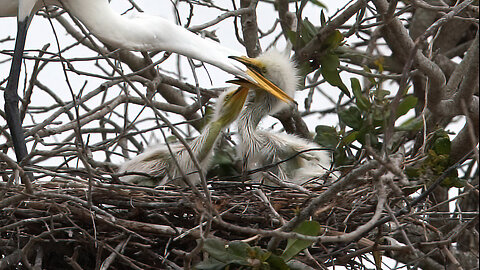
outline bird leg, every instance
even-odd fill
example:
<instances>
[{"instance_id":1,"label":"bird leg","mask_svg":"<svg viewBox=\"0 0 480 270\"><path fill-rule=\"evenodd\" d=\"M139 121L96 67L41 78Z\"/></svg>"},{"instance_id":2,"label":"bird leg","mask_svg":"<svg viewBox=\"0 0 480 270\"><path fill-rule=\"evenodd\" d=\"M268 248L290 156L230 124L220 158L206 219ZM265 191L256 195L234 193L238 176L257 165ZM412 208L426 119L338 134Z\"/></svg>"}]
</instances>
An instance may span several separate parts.
<instances>
[{"instance_id":1,"label":"bird leg","mask_svg":"<svg viewBox=\"0 0 480 270\"><path fill-rule=\"evenodd\" d=\"M22 127L22 119L21 121L18 105L19 101L19 97L17 92L19 77L21 69L22 58L26 37L28 25L28 20L24 21L19 21L14 53L7 86L4 94L5 100L5 110L7 123L10 130L16 156L18 162L21 162L27 154L25 139Z\"/></svg>"},{"instance_id":2,"label":"bird leg","mask_svg":"<svg viewBox=\"0 0 480 270\"><path fill-rule=\"evenodd\" d=\"M17 160L20 163L28 154L21 120L18 106L19 98L17 91L22 61L22 57L26 38L27 30L30 20L28 17L26 20L18 22L18 28L11 68L7 85L4 95L5 101L5 111L7 123L10 131ZM27 180L22 180L23 181L29 181Z\"/></svg>"}]
</instances>

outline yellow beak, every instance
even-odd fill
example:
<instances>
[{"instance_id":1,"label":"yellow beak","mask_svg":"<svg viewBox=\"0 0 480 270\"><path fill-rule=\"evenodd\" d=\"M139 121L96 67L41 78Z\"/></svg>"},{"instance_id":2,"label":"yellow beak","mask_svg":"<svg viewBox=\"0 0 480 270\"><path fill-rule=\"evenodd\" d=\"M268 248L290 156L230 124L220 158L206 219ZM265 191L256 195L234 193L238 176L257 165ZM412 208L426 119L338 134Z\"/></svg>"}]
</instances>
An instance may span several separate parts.
<instances>
[{"instance_id":1,"label":"yellow beak","mask_svg":"<svg viewBox=\"0 0 480 270\"><path fill-rule=\"evenodd\" d=\"M241 111L248 95L249 88L244 86L240 86L239 88L227 94L227 97L225 97L225 102L223 106L221 113L220 111L221 116L219 120L222 126L226 126L233 122L237 118Z\"/></svg>"},{"instance_id":2,"label":"yellow beak","mask_svg":"<svg viewBox=\"0 0 480 270\"><path fill-rule=\"evenodd\" d=\"M243 64L248 68L246 72L255 82L251 82L241 79L228 81L228 82L240 85L246 87L256 86L268 92L276 97L281 100L287 103L295 103L294 99L293 99L277 86L273 83L264 77L261 73L262 68L261 68L263 64L255 58L242 57L230 56L230 58L238 61Z\"/></svg>"},{"instance_id":3,"label":"yellow beak","mask_svg":"<svg viewBox=\"0 0 480 270\"><path fill-rule=\"evenodd\" d=\"M242 108L248 94L249 89L248 88L244 86L240 86L239 88L235 90L229 100L228 102L227 100L228 105L234 105L238 111L239 112Z\"/></svg>"}]
</instances>

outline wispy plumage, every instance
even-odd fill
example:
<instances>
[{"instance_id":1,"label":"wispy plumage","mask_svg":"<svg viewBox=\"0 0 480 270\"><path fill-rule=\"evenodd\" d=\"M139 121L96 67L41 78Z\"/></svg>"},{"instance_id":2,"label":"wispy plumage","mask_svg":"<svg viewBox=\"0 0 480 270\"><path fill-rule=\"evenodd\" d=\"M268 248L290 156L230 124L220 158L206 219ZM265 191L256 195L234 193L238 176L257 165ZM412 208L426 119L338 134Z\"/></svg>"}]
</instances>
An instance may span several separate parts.
<instances>
[{"instance_id":1,"label":"wispy plumage","mask_svg":"<svg viewBox=\"0 0 480 270\"><path fill-rule=\"evenodd\" d=\"M288 161L282 163L275 169L271 170L281 179L301 184L312 178L320 177L330 168L331 160L328 152L319 150L320 146L315 143L306 140L294 135L281 133L275 133L259 129L258 125L265 116L279 111L285 106L267 92L259 91L257 87L252 86L247 101L238 121L238 131L241 138L241 143L239 147L239 153L243 157L248 169L258 168L289 159ZM293 61L286 55L275 50L269 50L254 59L238 59L245 64L247 68L257 72L262 76L279 87L290 97L294 96L298 83L297 69ZM290 158L300 152L296 157Z\"/></svg>"},{"instance_id":2,"label":"wispy plumage","mask_svg":"<svg viewBox=\"0 0 480 270\"><path fill-rule=\"evenodd\" d=\"M183 144L178 143L168 145L163 144L155 146L148 149L143 153L124 163L120 166L119 173L130 173L119 178L124 182L148 186L162 185L171 180L178 185L184 185L182 178L182 171L187 176L187 180L192 184L197 184L200 180L198 171L189 153ZM216 143L221 132L236 119L240 112L248 93L248 88L242 87L229 89L219 97L217 103L213 119L204 129L201 134L188 144L200 165L202 171L205 172L211 162L212 150Z\"/></svg>"}]
</instances>

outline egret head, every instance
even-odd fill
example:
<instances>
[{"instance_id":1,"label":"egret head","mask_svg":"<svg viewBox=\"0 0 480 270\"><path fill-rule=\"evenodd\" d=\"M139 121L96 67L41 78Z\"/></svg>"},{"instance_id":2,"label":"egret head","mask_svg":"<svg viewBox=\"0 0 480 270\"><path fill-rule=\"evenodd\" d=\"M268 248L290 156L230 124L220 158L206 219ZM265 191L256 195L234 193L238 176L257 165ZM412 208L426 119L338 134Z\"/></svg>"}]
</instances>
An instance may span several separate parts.
<instances>
[{"instance_id":1,"label":"egret head","mask_svg":"<svg viewBox=\"0 0 480 270\"><path fill-rule=\"evenodd\" d=\"M292 96L294 96L298 83L298 78L297 69L293 61L289 57L289 56L274 49L272 49L265 52L256 58L240 57L230 57L244 64L247 68L247 74L256 81L252 83L280 99L286 102L293 102Z\"/></svg>"},{"instance_id":2,"label":"egret head","mask_svg":"<svg viewBox=\"0 0 480 270\"><path fill-rule=\"evenodd\" d=\"M240 86L237 88L230 89L224 92L218 99L216 108L215 113L217 120L222 126L226 126L232 123L238 116L245 102L246 98L248 94L249 88L244 86Z\"/></svg>"}]
</instances>

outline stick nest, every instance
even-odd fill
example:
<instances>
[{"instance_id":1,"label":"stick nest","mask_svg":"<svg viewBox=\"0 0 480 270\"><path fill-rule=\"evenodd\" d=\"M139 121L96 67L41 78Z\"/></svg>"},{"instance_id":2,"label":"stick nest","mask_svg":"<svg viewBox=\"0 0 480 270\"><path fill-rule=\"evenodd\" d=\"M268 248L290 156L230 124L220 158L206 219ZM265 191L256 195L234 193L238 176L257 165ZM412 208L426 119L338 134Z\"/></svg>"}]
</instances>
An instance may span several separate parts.
<instances>
[{"instance_id":1,"label":"stick nest","mask_svg":"<svg viewBox=\"0 0 480 270\"><path fill-rule=\"evenodd\" d=\"M0 216L0 267L29 268L37 264L49 265L50 269L98 269L101 265L116 269L173 269L184 266L186 262L193 265L204 257L196 250L197 240L203 237L214 237L229 241L250 239L248 244L266 247L270 238L248 233L235 227L273 231L295 217L301 209L326 188L318 185L308 186L304 192L292 188L272 187L235 182L212 182L210 186L211 204L201 199L188 189L180 190L174 187L164 187L155 189L117 184L92 183L60 179L33 184L34 194L26 194L21 186L0 185L2 194ZM338 193L334 198L318 207L311 217L324 226L339 231L352 230L370 217L376 202L370 197L371 189L367 184ZM328 256L329 246L311 249L317 258ZM213 218L205 213L214 213ZM220 216L222 223L216 222Z\"/></svg>"}]
</instances>

